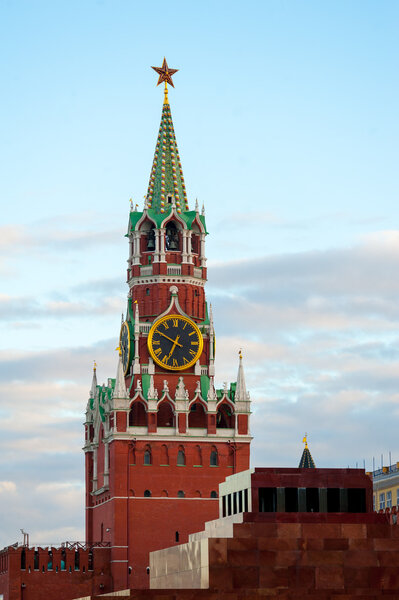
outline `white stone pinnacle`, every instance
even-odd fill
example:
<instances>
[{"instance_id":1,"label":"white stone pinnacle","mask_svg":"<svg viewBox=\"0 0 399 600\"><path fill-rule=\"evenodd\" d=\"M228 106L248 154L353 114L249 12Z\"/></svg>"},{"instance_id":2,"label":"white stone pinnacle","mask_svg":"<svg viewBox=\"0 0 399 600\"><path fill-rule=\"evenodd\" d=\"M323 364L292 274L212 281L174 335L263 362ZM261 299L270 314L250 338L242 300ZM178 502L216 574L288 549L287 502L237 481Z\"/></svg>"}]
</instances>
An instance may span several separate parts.
<instances>
[{"instance_id":1,"label":"white stone pinnacle","mask_svg":"<svg viewBox=\"0 0 399 600\"><path fill-rule=\"evenodd\" d=\"M91 387L90 392L90 398L95 398L96 395L97 383L96 368L94 368L93 371L93 375Z\"/></svg>"},{"instance_id":2,"label":"white stone pinnacle","mask_svg":"<svg viewBox=\"0 0 399 600\"><path fill-rule=\"evenodd\" d=\"M242 356L240 350L239 359L239 365L237 377L236 388L235 401L243 401L243 402L247 401L247 395L244 372Z\"/></svg>"},{"instance_id":3,"label":"white stone pinnacle","mask_svg":"<svg viewBox=\"0 0 399 600\"><path fill-rule=\"evenodd\" d=\"M129 396L126 388L123 370L122 361L121 355L119 355L118 360L118 365L115 386L113 394L113 398L123 399L127 399Z\"/></svg>"}]
</instances>

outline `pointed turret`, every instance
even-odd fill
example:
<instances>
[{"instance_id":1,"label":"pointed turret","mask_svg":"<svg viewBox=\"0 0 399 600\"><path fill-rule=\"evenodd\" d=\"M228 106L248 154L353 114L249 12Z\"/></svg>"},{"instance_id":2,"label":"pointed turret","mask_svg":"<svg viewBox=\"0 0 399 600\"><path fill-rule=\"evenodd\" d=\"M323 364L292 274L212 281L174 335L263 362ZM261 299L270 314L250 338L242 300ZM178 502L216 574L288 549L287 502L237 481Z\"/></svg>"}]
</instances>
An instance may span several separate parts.
<instances>
[{"instance_id":1,"label":"pointed turret","mask_svg":"<svg viewBox=\"0 0 399 600\"><path fill-rule=\"evenodd\" d=\"M305 435L303 439L303 443L305 443L305 447L303 451L302 455L298 468L316 468L316 466L311 455L307 442L307 435Z\"/></svg>"},{"instance_id":2,"label":"pointed turret","mask_svg":"<svg viewBox=\"0 0 399 600\"><path fill-rule=\"evenodd\" d=\"M153 209L156 213L165 213L174 200L176 206L177 213L185 212L189 209L181 163L179 155L168 97L167 88L167 84L172 83L171 76L177 70L169 69L165 60L162 69L154 68L160 75L160 79L157 83L165 82L165 95L160 126L150 178L146 200L148 207ZM161 73L164 73L163 78Z\"/></svg>"},{"instance_id":3,"label":"pointed turret","mask_svg":"<svg viewBox=\"0 0 399 600\"><path fill-rule=\"evenodd\" d=\"M120 348L118 348L119 354L118 361L118 365L117 372L113 394L113 398L124 399L130 398L126 388L124 375L124 371L122 363L122 356Z\"/></svg>"},{"instance_id":4,"label":"pointed turret","mask_svg":"<svg viewBox=\"0 0 399 600\"><path fill-rule=\"evenodd\" d=\"M93 374L91 387L90 392L90 398L95 398L97 386L97 379L96 372L96 368L97 366L95 361L94 363L93 370Z\"/></svg>"},{"instance_id":5,"label":"pointed turret","mask_svg":"<svg viewBox=\"0 0 399 600\"><path fill-rule=\"evenodd\" d=\"M246 388L244 370L243 366L242 353L240 349L239 356L239 365L236 384L236 401L240 401L245 402L247 399L247 392Z\"/></svg>"}]
</instances>

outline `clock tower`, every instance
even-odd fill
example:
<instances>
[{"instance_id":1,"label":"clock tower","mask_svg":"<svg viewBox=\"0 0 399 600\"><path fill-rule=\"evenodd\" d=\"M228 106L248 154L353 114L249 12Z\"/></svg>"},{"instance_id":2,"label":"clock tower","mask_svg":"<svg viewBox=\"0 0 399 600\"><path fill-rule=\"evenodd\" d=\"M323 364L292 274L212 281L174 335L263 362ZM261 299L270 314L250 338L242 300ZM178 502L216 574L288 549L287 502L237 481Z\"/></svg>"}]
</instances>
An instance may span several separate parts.
<instances>
[{"instance_id":1,"label":"clock tower","mask_svg":"<svg viewBox=\"0 0 399 600\"><path fill-rule=\"evenodd\" d=\"M85 430L86 482L86 542L108 542L111 547L111 567L115 589L148 587L149 552L187 541L189 533L202 530L205 522L218 517L218 485L229 475L249 468L250 441L249 422L250 406L240 353L237 381L219 389L215 389L215 335L212 311L205 298L207 272L205 252L206 226L204 208L200 213L198 203L190 210L168 97L168 87L176 70L169 69L165 59L161 68L154 68L165 87L161 121L148 188L142 212L132 204L128 224L129 255L127 268L128 298L119 338L119 359L116 378L98 386L95 367L86 414Z\"/></svg>"}]
</instances>

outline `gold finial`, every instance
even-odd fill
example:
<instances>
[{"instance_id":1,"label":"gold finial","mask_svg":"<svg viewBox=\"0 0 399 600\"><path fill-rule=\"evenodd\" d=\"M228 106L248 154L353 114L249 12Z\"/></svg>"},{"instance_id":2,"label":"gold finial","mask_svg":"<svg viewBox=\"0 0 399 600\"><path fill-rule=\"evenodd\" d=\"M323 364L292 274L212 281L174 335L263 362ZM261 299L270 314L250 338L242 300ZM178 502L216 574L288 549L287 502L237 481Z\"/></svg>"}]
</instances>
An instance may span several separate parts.
<instances>
[{"instance_id":1,"label":"gold finial","mask_svg":"<svg viewBox=\"0 0 399 600\"><path fill-rule=\"evenodd\" d=\"M120 357L122 355L121 348L119 345L115 350L116 351L118 351Z\"/></svg>"},{"instance_id":2,"label":"gold finial","mask_svg":"<svg viewBox=\"0 0 399 600\"><path fill-rule=\"evenodd\" d=\"M239 354L240 361L242 358L242 349L240 349L238 354Z\"/></svg>"},{"instance_id":3,"label":"gold finial","mask_svg":"<svg viewBox=\"0 0 399 600\"><path fill-rule=\"evenodd\" d=\"M97 364L95 360L94 361L93 371L96 372Z\"/></svg>"},{"instance_id":4,"label":"gold finial","mask_svg":"<svg viewBox=\"0 0 399 600\"><path fill-rule=\"evenodd\" d=\"M164 93L164 104L169 104L168 99L168 90L167 83L165 80Z\"/></svg>"},{"instance_id":5,"label":"gold finial","mask_svg":"<svg viewBox=\"0 0 399 600\"><path fill-rule=\"evenodd\" d=\"M309 448L308 447L307 438L307 433L305 433L305 435L302 441L305 445L305 449Z\"/></svg>"}]
</instances>

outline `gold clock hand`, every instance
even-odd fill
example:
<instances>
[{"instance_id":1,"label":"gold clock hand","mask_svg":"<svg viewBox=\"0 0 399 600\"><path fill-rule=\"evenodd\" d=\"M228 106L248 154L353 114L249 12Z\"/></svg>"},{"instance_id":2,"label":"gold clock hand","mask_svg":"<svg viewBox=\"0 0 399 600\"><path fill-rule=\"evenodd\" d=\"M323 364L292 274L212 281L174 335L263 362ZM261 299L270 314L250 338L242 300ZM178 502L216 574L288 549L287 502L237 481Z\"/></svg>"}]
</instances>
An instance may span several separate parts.
<instances>
[{"instance_id":1,"label":"gold clock hand","mask_svg":"<svg viewBox=\"0 0 399 600\"><path fill-rule=\"evenodd\" d=\"M168 336L163 333L159 331L156 332L158 333L170 341L174 343L175 343L175 340L174 340ZM183 345L177 342L176 341L176 345L177 345L181 347L183 347ZM179 337L178 335L178 337L177 340Z\"/></svg>"},{"instance_id":2,"label":"gold clock hand","mask_svg":"<svg viewBox=\"0 0 399 600\"><path fill-rule=\"evenodd\" d=\"M178 340L180 336L177 336L176 339L168 356L168 358L170 358L175 349L176 345L178 344Z\"/></svg>"}]
</instances>

